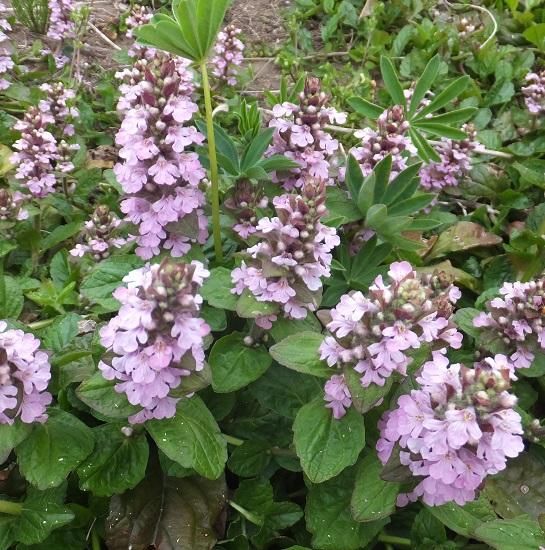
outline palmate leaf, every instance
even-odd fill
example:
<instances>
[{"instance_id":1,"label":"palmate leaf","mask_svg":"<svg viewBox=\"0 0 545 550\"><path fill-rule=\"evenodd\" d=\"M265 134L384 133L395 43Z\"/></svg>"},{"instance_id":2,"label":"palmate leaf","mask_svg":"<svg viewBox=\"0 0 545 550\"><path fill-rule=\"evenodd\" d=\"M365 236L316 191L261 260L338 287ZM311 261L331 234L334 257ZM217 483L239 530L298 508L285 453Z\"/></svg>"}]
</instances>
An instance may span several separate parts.
<instances>
[{"instance_id":1,"label":"palmate leaf","mask_svg":"<svg viewBox=\"0 0 545 550\"><path fill-rule=\"evenodd\" d=\"M387 91L395 103L402 106L406 106L406 102L403 89L399 81L396 71L392 62L388 57L381 57L380 62L380 67L383 80Z\"/></svg>"},{"instance_id":2,"label":"palmate leaf","mask_svg":"<svg viewBox=\"0 0 545 550\"><path fill-rule=\"evenodd\" d=\"M172 7L173 18L162 14L154 16L150 23L141 27L135 31L139 42L185 57L197 63L201 63L205 61L215 41L226 13L230 0L174 0Z\"/></svg>"},{"instance_id":3,"label":"palmate leaf","mask_svg":"<svg viewBox=\"0 0 545 550\"><path fill-rule=\"evenodd\" d=\"M415 113L425 95L431 88L437 77L440 65L440 59L438 55L435 55L429 62L421 76L416 84L410 103L409 112L411 115Z\"/></svg>"},{"instance_id":4,"label":"palmate leaf","mask_svg":"<svg viewBox=\"0 0 545 550\"><path fill-rule=\"evenodd\" d=\"M437 111L446 105L461 94L465 90L471 79L466 75L457 79L447 86L442 92L435 96L431 103L421 110L418 114L419 118L422 118L429 114Z\"/></svg>"}]
</instances>

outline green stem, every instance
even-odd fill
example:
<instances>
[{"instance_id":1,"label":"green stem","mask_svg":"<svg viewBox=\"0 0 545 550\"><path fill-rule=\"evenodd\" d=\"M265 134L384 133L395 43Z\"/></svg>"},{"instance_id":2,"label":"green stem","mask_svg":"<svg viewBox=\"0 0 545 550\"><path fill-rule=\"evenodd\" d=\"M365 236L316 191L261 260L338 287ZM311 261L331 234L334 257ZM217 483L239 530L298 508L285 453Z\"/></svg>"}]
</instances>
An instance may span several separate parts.
<instances>
[{"instance_id":1,"label":"green stem","mask_svg":"<svg viewBox=\"0 0 545 550\"><path fill-rule=\"evenodd\" d=\"M237 447L242 445L244 442L244 440L225 434L222 434L226 442Z\"/></svg>"},{"instance_id":2,"label":"green stem","mask_svg":"<svg viewBox=\"0 0 545 550\"><path fill-rule=\"evenodd\" d=\"M0 500L0 513L17 516L21 514L24 506L20 503L9 501L4 500Z\"/></svg>"},{"instance_id":3,"label":"green stem","mask_svg":"<svg viewBox=\"0 0 545 550\"><path fill-rule=\"evenodd\" d=\"M49 318L51 319L47 319L33 322L33 323L28 324L28 327L32 330L38 330L46 327L49 326L54 323L55 319L56 318Z\"/></svg>"},{"instance_id":4,"label":"green stem","mask_svg":"<svg viewBox=\"0 0 545 550\"><path fill-rule=\"evenodd\" d=\"M378 538L379 541L385 544L390 544L394 546L410 547L411 543L410 539L384 534L380 534Z\"/></svg>"},{"instance_id":5,"label":"green stem","mask_svg":"<svg viewBox=\"0 0 545 550\"><path fill-rule=\"evenodd\" d=\"M233 500L227 501L231 507L239 512L242 516L255 525L259 526L263 526L263 519L254 514L236 503Z\"/></svg>"},{"instance_id":6,"label":"green stem","mask_svg":"<svg viewBox=\"0 0 545 550\"><path fill-rule=\"evenodd\" d=\"M100 538L95 528L93 528L91 532L91 544L92 550L101 550L102 546L101 545Z\"/></svg>"},{"instance_id":7,"label":"green stem","mask_svg":"<svg viewBox=\"0 0 545 550\"><path fill-rule=\"evenodd\" d=\"M211 180L211 195L212 216L213 236L216 259L217 262L222 263L223 257L220 218L219 185L219 177L214 128L211 92L206 63L204 60L200 65L202 76L202 82L205 104L205 108L210 166Z\"/></svg>"}]
</instances>

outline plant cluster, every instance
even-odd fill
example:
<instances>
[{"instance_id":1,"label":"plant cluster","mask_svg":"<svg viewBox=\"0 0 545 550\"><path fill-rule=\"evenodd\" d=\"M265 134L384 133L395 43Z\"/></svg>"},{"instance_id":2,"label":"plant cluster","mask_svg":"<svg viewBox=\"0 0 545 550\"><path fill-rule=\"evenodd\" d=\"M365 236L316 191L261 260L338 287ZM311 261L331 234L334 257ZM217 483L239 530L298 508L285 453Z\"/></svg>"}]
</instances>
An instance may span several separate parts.
<instances>
[{"instance_id":1,"label":"plant cluster","mask_svg":"<svg viewBox=\"0 0 545 550\"><path fill-rule=\"evenodd\" d=\"M260 51L237 25L237 5L225 0L179 0L130 5L111 26L101 26L94 6L68 0L17 0L12 10L0 5L0 550L22 549L327 550L485 548L535 550L545 547L545 230L543 113L545 109L545 12L537 1L493 0L478 5L420 1L296 0L284 12L289 39L263 63L282 70L278 91L256 90L260 74L252 67ZM97 60L89 52L90 36L102 43L107 56Z\"/></svg>"}]
</instances>

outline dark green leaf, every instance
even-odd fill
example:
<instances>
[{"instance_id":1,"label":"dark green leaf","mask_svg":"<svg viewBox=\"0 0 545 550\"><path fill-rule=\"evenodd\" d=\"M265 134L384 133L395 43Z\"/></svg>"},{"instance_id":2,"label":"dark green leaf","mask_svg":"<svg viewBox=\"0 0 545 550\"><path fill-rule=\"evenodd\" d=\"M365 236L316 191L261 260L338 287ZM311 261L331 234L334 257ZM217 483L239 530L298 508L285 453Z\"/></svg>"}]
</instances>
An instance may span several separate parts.
<instances>
[{"instance_id":1,"label":"dark green leaf","mask_svg":"<svg viewBox=\"0 0 545 550\"><path fill-rule=\"evenodd\" d=\"M217 393L228 393L245 387L257 379L268 369L272 362L272 358L263 346L255 347L249 346L244 343L244 334L235 332L216 341L209 356L209 361L212 371L212 386Z\"/></svg>"},{"instance_id":2,"label":"dark green leaf","mask_svg":"<svg viewBox=\"0 0 545 550\"><path fill-rule=\"evenodd\" d=\"M431 88L437 77L440 65L440 59L439 55L435 55L428 63L424 71L417 82L411 99L409 111L410 114L415 113L425 95Z\"/></svg>"},{"instance_id":3,"label":"dark green leaf","mask_svg":"<svg viewBox=\"0 0 545 550\"><path fill-rule=\"evenodd\" d=\"M235 311L238 297L231 292L232 285L231 270L223 267L218 267L210 270L210 276L205 280L200 292L203 298L212 306L216 308Z\"/></svg>"},{"instance_id":4,"label":"dark green leaf","mask_svg":"<svg viewBox=\"0 0 545 550\"><path fill-rule=\"evenodd\" d=\"M405 106L406 102L403 90L392 62L389 58L382 56L380 60L380 68L386 90L397 105Z\"/></svg>"},{"instance_id":5,"label":"dark green leaf","mask_svg":"<svg viewBox=\"0 0 545 550\"><path fill-rule=\"evenodd\" d=\"M243 156L241 165L241 169L243 172L247 170L251 167L257 164L257 163L262 157L264 153L267 149L271 141L274 132L274 128L268 128L262 132L250 142Z\"/></svg>"},{"instance_id":6,"label":"dark green leaf","mask_svg":"<svg viewBox=\"0 0 545 550\"><path fill-rule=\"evenodd\" d=\"M359 114L370 119L375 120L383 113L385 109L378 105L374 104L363 98L359 97L352 97L348 99L349 105Z\"/></svg>"},{"instance_id":7,"label":"dark green leaf","mask_svg":"<svg viewBox=\"0 0 545 550\"><path fill-rule=\"evenodd\" d=\"M318 399L303 406L298 413L293 426L295 447L305 473L313 483L321 483L336 476L347 467L354 464L365 444L365 431L363 417L353 409L349 409L344 417L338 420L334 418L330 409L326 408L323 399Z\"/></svg>"},{"instance_id":8,"label":"dark green leaf","mask_svg":"<svg viewBox=\"0 0 545 550\"><path fill-rule=\"evenodd\" d=\"M466 90L468 85L471 80L469 76L463 76L450 83L444 90L434 97L430 104L428 105L418 113L419 118L422 118L429 114L437 111L446 105Z\"/></svg>"}]
</instances>

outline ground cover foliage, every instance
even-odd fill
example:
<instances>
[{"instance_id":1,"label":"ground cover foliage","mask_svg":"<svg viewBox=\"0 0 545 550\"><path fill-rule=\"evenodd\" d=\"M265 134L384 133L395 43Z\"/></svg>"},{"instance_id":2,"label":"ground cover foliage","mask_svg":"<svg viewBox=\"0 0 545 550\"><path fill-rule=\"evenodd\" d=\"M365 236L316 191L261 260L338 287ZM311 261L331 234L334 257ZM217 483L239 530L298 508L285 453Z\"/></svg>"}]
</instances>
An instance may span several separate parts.
<instances>
[{"instance_id":1,"label":"ground cover foliage","mask_svg":"<svg viewBox=\"0 0 545 550\"><path fill-rule=\"evenodd\" d=\"M0 549L268 549L315 550L496 548L500 550L545 548L545 275L545 138L545 4L540 0L501 0L473 3L354 0L294 0L282 8L287 40L273 42L265 33L258 42L236 26L239 3L226 0L180 0L126 5L100 24L94 4L69 0L14 0L0 8Z\"/></svg>"}]
</instances>

